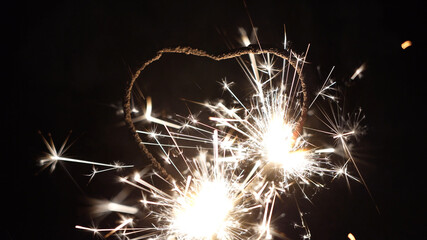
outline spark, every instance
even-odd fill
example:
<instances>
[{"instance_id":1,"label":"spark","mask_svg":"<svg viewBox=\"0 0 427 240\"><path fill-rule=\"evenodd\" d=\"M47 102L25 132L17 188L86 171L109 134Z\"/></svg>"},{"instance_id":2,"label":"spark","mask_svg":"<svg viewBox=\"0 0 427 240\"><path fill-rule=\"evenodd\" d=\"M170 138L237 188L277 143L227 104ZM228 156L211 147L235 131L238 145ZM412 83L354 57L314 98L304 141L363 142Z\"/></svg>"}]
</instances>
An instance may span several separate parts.
<instances>
[{"instance_id":1,"label":"spark","mask_svg":"<svg viewBox=\"0 0 427 240\"><path fill-rule=\"evenodd\" d=\"M148 121L162 125L163 125L174 128L180 129L182 126L177 125L160 119L156 118L151 115L152 111L152 104L151 97L147 97L146 102L147 100L147 103L145 115L144 115L147 120Z\"/></svg>"},{"instance_id":2,"label":"spark","mask_svg":"<svg viewBox=\"0 0 427 240\"><path fill-rule=\"evenodd\" d=\"M318 92L313 100L310 105L309 108L313 107L312 106L316 101L319 96L328 98L331 100L336 100L336 97L330 94L325 93L329 90L336 90L331 87L337 82L331 81L330 77L335 67L333 67L329 73L321 88Z\"/></svg>"},{"instance_id":3,"label":"spark","mask_svg":"<svg viewBox=\"0 0 427 240\"><path fill-rule=\"evenodd\" d=\"M315 150L315 153L331 153L335 152L335 149L333 148L327 148L323 149Z\"/></svg>"},{"instance_id":4,"label":"spark","mask_svg":"<svg viewBox=\"0 0 427 240\"><path fill-rule=\"evenodd\" d=\"M360 77L362 72L366 69L366 65L364 62L360 67L356 69L356 70L351 77L351 80L355 80L354 79L359 76Z\"/></svg>"},{"instance_id":5,"label":"spark","mask_svg":"<svg viewBox=\"0 0 427 240\"><path fill-rule=\"evenodd\" d=\"M412 46L412 42L408 40L406 41L405 41L401 44L401 48L404 50L411 46Z\"/></svg>"},{"instance_id":6,"label":"spark","mask_svg":"<svg viewBox=\"0 0 427 240\"><path fill-rule=\"evenodd\" d=\"M286 186L291 182L301 180L304 182L311 182L307 177L314 174L322 175L326 172L330 172L330 169L324 169L320 166L319 155L327 152L316 152L306 148L309 145L303 135L295 136L298 117L301 112L299 109L302 103L296 99L298 94L299 77L295 70L292 80L288 82L287 79L279 79L279 84L274 85L273 82L280 75L272 75L271 71L263 71L256 69L254 73L248 75L263 77L262 73L267 74L265 82L260 78L256 79L252 79L255 92L251 100L251 106L245 106L228 85L224 84L224 88L240 105L244 111L241 115L220 103L216 106L212 105L207 105L218 116L208 118L212 121L216 122L218 126L224 126L242 135L233 137L239 140L233 143L235 149L242 148L245 155L245 160L261 160L263 164L262 168L264 171L270 169L278 169L282 176L282 181ZM250 57L251 62L251 66L264 66L255 62L254 58ZM266 63L273 63L269 55L265 55ZM304 57L296 57L298 60L303 62ZM328 89L334 84L325 86ZM324 87L319 95L325 91ZM268 82L269 86L265 85Z\"/></svg>"},{"instance_id":7,"label":"spark","mask_svg":"<svg viewBox=\"0 0 427 240\"><path fill-rule=\"evenodd\" d=\"M104 238L107 238L113 234L127 225L131 223L132 223L133 219L131 218L127 219L125 219L122 223L115 228L110 231L112 232L110 232L104 236L106 237Z\"/></svg>"},{"instance_id":8,"label":"spark","mask_svg":"<svg viewBox=\"0 0 427 240\"><path fill-rule=\"evenodd\" d=\"M94 167L91 175L91 180L96 173L114 170L119 170L125 168L132 168L134 165L124 165L118 162L111 164L78 159L66 157L64 155L67 150L68 150L69 146L67 145L68 141L70 135L68 135L59 149L56 149L55 145L52 138L49 133L49 142L40 132L40 134L45 145L49 152L45 154L47 156L39 160L40 165L44 168L50 167L51 171L54 171L58 162L67 162L97 166L105 167L107 169L100 170L96 170Z\"/></svg>"},{"instance_id":9,"label":"spark","mask_svg":"<svg viewBox=\"0 0 427 240\"><path fill-rule=\"evenodd\" d=\"M138 210L136 207L132 207L116 203L112 202L108 202L105 207L108 211L120 212L122 213L135 214L139 211Z\"/></svg>"},{"instance_id":10,"label":"spark","mask_svg":"<svg viewBox=\"0 0 427 240\"><path fill-rule=\"evenodd\" d=\"M192 160L188 170L190 174L182 181L176 182L168 182L171 193L166 192L156 187L145 180L138 173L134 174L133 181L122 177L122 182L138 187L145 193L141 203L151 211L150 216L156 219L157 224L152 228L153 234L148 235L157 239L183 239L187 240L206 239L245 239L245 236L252 240L266 232L255 234L243 217L251 214L258 209L262 208L262 204L252 200L249 185L256 171L249 173L244 181L239 181L242 173L236 174L236 169L218 159L218 134L214 131L212 142L212 154L210 158L202 151L197 159ZM264 222L262 226L266 227L270 222Z\"/></svg>"}]
</instances>

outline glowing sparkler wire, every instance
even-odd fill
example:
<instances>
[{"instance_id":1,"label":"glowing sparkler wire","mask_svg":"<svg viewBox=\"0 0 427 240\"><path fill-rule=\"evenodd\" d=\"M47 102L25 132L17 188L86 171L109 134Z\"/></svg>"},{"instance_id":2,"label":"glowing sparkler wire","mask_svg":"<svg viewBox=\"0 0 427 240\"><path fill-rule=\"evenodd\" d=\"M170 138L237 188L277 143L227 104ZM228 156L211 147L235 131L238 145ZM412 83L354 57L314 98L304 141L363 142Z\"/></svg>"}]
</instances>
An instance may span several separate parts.
<instances>
[{"instance_id":1,"label":"glowing sparkler wire","mask_svg":"<svg viewBox=\"0 0 427 240\"><path fill-rule=\"evenodd\" d=\"M151 162L154 167L168 180L172 180L173 178L162 165L150 152L142 141L132 120L131 98L134 85L136 81L143 71L151 64L157 61L166 53L182 54L208 58L216 61L220 61L237 58L246 55L270 54L280 58L289 62L291 66L295 69L295 74L298 74L298 79L301 85L302 99L301 112L293 133L295 137L301 134L308 109L308 96L306 88L306 84L303 77L302 70L303 69L297 66L305 62L299 60L295 60L289 57L291 54L284 50L280 50L272 48L264 49L251 45L246 47L237 49L218 55L210 54L202 50L196 49L189 47L184 47L166 48L159 50L155 56L143 63L133 75L127 85L123 104L125 121L135 140L138 144L140 150Z\"/></svg>"}]
</instances>

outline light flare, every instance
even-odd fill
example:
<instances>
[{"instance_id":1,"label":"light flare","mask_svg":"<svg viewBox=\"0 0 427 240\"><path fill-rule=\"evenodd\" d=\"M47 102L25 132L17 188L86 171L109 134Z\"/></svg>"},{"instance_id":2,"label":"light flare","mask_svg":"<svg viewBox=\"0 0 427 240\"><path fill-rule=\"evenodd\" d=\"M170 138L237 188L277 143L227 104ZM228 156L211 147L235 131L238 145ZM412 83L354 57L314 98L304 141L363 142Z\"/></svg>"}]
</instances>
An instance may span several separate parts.
<instances>
[{"instance_id":1,"label":"light flare","mask_svg":"<svg viewBox=\"0 0 427 240\"><path fill-rule=\"evenodd\" d=\"M233 202L230 198L228 189L224 181L216 181L214 182L209 182L201 183L201 189L196 193L189 193L185 196L177 199L180 207L174 210L174 219L171 225L171 228L176 230L180 235L185 235L189 239L210 239L216 234L220 240L229 234L227 232L230 227L229 224L233 225L233 221L229 219L229 214L233 207Z\"/></svg>"},{"instance_id":2,"label":"light flare","mask_svg":"<svg viewBox=\"0 0 427 240\"><path fill-rule=\"evenodd\" d=\"M295 142L293 133L293 129L290 125L285 123L283 117L272 117L268 126L265 132L262 137L262 147L265 152L264 154L267 158L267 162L279 163L287 160L287 153L291 152Z\"/></svg>"}]
</instances>

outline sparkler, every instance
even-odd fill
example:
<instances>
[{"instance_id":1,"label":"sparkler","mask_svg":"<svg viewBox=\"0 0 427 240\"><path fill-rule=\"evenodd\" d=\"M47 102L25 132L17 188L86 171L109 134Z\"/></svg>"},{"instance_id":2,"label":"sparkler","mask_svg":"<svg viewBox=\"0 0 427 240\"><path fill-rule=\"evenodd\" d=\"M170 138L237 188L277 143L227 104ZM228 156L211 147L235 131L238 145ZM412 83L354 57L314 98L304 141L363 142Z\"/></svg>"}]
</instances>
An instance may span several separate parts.
<instances>
[{"instance_id":1,"label":"sparkler","mask_svg":"<svg viewBox=\"0 0 427 240\"><path fill-rule=\"evenodd\" d=\"M189 175L180 181L167 182L172 188L173 195L161 190L141 178L140 174L135 174L133 182L127 179L122 179L123 182L136 186L150 195L141 200L142 204L148 208L153 207L150 214L156 221L156 226L146 231L153 231L147 236L152 236L158 239L256 239L266 234L265 231L255 232L251 223L246 222L245 217L253 214L262 207L262 203L252 200L252 194L249 189L251 174L247 176L245 181L239 181L243 176L243 172L236 173L236 169L218 159L218 152L214 152L211 161L205 152L201 152L198 157L192 160L187 159ZM216 131L213 135L213 151L219 151Z\"/></svg>"},{"instance_id":2,"label":"sparkler","mask_svg":"<svg viewBox=\"0 0 427 240\"><path fill-rule=\"evenodd\" d=\"M276 198L282 194L290 195L297 189L308 199L307 188L317 189L324 186L323 177L328 176L332 179L342 176L362 182L366 186L348 145L348 140L361 134L363 117L360 111L353 116L354 120L343 117L331 107L331 114L319 107L322 116L316 116L329 130L315 129L305 125L308 112L319 98L334 103L337 98L333 95L335 82L328 76L321 88L310 103L303 72L308 50L301 56L290 50L264 49L259 45L250 45L249 39L242 30L244 47L221 55L213 55L201 50L186 47L168 48L160 50L157 55L147 61L136 71L127 87L124 104L125 120L141 150L152 163L153 174L136 174L120 178L121 181L142 191L141 209L108 202L106 209L131 215L140 212L148 212L145 219L152 221L151 227L133 227L133 218L123 217L122 221L116 228L103 229L75 226L96 233L107 231L106 238L114 234L123 239L213 240L258 239L271 239L274 234L272 223ZM216 61L236 59L242 68L252 87L253 93L249 100L242 100L232 90L233 83L222 81L222 87L237 102L228 106L222 102L214 103L196 103L212 111L209 123L200 122L192 115L184 117L178 115L178 119L166 121L152 116L153 109L152 100L148 96L144 116L133 118L132 89L137 79L150 64L159 60L166 54L184 54L207 58ZM63 157L65 142L58 152L52 143L43 138L50 152L49 157L41 160L42 165L54 167L59 160L107 167L104 171L131 167L117 164L105 164ZM163 132L138 130L133 123L143 120L163 127ZM313 135L320 133L330 137L328 144L317 146L311 141ZM147 145L159 146L164 164L148 150ZM298 206L305 238L310 238L311 234ZM188 148L198 149L198 155L192 158L184 151ZM348 169L349 164L354 165L359 178L350 175ZM165 190L158 187L158 181L164 181L170 189ZM338 156L345 161L340 166L333 161ZM353 76L361 74L363 64ZM191 142L195 145L185 145L180 141ZM249 64L244 60L244 56L249 56ZM143 142L142 135L149 140Z\"/></svg>"},{"instance_id":3,"label":"sparkler","mask_svg":"<svg viewBox=\"0 0 427 240\"><path fill-rule=\"evenodd\" d=\"M186 47L181 47L161 50L154 58L145 62L132 78L125 98L130 100L132 86L143 70L150 64L158 60L166 53L174 53L192 55L209 58L218 61L236 58L244 70L253 88L254 92L249 105L245 105L231 89L232 83L223 82L223 87L237 102L239 106L226 107L221 101L217 104L199 103L209 109L216 115L209 118L214 124L215 131L219 133L219 142L218 147L222 149L224 157L220 160L236 164L231 166L235 169L241 169L248 161L251 169L250 180L252 184L248 187L254 192L253 196L260 201L268 202L279 192L290 193L289 188L296 184L308 200L303 185L312 185L316 188L324 186L314 178L327 175L334 179L340 176L357 180L357 178L349 174L347 168L350 162L356 165L347 145L347 139L359 132L361 118L359 114L352 130L344 131L352 124L334 121L335 117L324 123L333 131L332 139L336 140L344 150L343 154L347 159L343 165L339 166L330 161L330 155L336 152L335 148L322 148L313 146L307 139L308 134L304 133L303 126L308 110L319 96L333 101L337 98L329 93L335 83L331 81L328 77L311 104L308 104L308 98L302 73L306 56L299 56L292 52L281 51L273 49L265 49L249 46L223 55L215 56L199 50ZM174 148L181 152L181 146L176 142L182 139L197 141L204 144L207 140L195 135L185 135L179 132L186 128L191 128L201 132L209 133L213 127L194 120L194 116L190 116L183 122L176 121L181 126L176 133L166 127L172 123L165 124L159 121L151 121L165 126L168 134L162 136L171 138L175 144L170 145L160 143L156 137L154 144L159 146L165 154L168 163L174 162L167 153ZM126 120L141 148L144 153L149 152L145 145L149 142L143 142L138 134L152 135L152 133L136 130L131 117L128 100L124 104ZM273 208L264 203L265 213L261 228L269 229L271 216ZM151 158L155 167L164 172L166 171L155 158ZM250 60L250 67L246 66L242 58L243 55L248 55ZM273 57L281 59L283 63L282 68L278 68L273 64L278 60ZM310 231L305 227L306 231L305 238L310 238ZM260 199L260 195L270 196L268 200ZM193 225L189 224L190 228L200 229ZM260 54L262 61L255 60ZM276 178L270 176L281 176Z\"/></svg>"}]
</instances>

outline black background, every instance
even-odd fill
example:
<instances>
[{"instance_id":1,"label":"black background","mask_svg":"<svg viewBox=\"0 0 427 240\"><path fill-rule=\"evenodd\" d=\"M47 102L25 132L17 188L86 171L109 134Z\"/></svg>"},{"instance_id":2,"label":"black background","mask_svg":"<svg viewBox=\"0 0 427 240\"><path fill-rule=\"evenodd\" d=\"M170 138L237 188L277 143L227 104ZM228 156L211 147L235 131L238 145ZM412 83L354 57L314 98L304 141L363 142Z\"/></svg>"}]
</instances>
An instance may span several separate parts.
<instances>
[{"instance_id":1,"label":"black background","mask_svg":"<svg viewBox=\"0 0 427 240\"><path fill-rule=\"evenodd\" d=\"M216 54L227 50L224 38L236 43L239 26L250 30L250 21L242 1L58 1L53 3L40 1L23 1L2 8L4 61L12 64L3 65L2 82L3 111L1 124L5 129L2 139L4 165L1 180L3 191L0 198L5 199L1 239L92 239L91 234L74 229L75 224L90 225L90 217L84 211L88 198L112 198L122 187L114 182L114 174L107 175L87 186L87 177L81 176L91 169L70 164L67 168L77 185L61 166L51 174L47 171L38 174L37 160L45 150L37 131L50 132L59 144L72 129L72 139L78 139L68 153L74 157L103 162L120 161L144 166L147 162L138 151L127 129L115 126L121 119L108 104L119 102L123 95L125 83L130 77L130 72L161 48L181 45L199 48ZM307 221L314 239L346 239L350 231L359 239L425 239L424 165L425 160L424 105L423 99L425 74L421 70L421 54L424 43L420 36L425 32L424 20L425 6L421 1L345 1L324 3L324 1L247 1L247 9L258 31L261 43L280 47L283 39L283 24L286 24L288 38L294 51L302 53L311 44L308 59L310 68L320 67L322 74L326 75L332 66L336 66L333 77L342 85L362 62L367 64L363 77L347 88L349 106L361 106L365 114L368 133L362 140L359 149L360 168L376 202L371 200L363 185L353 182L349 191L344 181L337 181L313 198L313 205L307 205ZM162 84L166 92L158 94L174 99L174 89L167 86L176 81L166 74ZM405 50L401 50L400 43L410 39L414 45ZM276 228L288 231L290 222L281 221ZM216 84L206 83L205 89ZM295 239L295 233L285 232ZM216 70L209 69L207 74Z\"/></svg>"}]
</instances>

